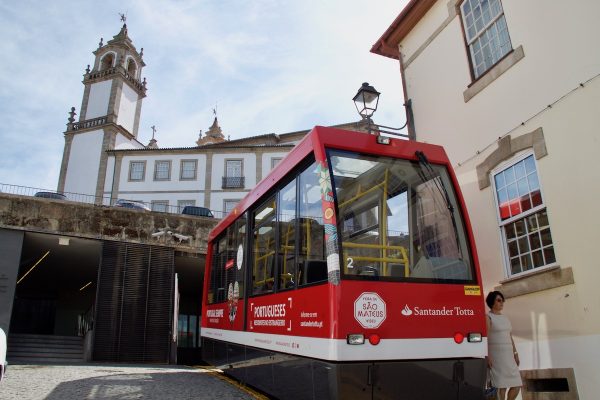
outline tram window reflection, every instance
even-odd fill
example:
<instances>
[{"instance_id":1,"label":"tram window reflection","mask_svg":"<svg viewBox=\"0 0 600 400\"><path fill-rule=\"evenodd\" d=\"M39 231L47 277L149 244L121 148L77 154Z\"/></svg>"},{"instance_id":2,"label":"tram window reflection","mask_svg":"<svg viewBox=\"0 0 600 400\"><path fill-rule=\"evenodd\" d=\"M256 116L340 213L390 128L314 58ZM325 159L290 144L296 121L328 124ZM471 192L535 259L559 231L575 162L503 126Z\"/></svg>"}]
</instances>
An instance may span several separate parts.
<instances>
[{"instance_id":1,"label":"tram window reflection","mask_svg":"<svg viewBox=\"0 0 600 400\"><path fill-rule=\"evenodd\" d=\"M275 255L276 221L275 217L276 213L276 203L274 195L255 211L254 216L253 249L253 268L252 281L253 287L252 294L260 294L274 291L275 277Z\"/></svg>"},{"instance_id":2,"label":"tram window reflection","mask_svg":"<svg viewBox=\"0 0 600 400\"><path fill-rule=\"evenodd\" d=\"M338 210L338 227L342 245L343 275L370 279L411 279L468 281L473 279L472 269L468 247L460 212L446 168L436 165L424 173L420 164L406 160L370 156L347 152L329 150Z\"/></svg>"},{"instance_id":3,"label":"tram window reflection","mask_svg":"<svg viewBox=\"0 0 600 400\"><path fill-rule=\"evenodd\" d=\"M300 234L298 262L298 276L297 280L300 285L310 284L327 280L327 267L325 259L325 250L322 202L317 164L314 163L301 173L299 177L299 214L297 223Z\"/></svg>"},{"instance_id":4,"label":"tram window reflection","mask_svg":"<svg viewBox=\"0 0 600 400\"><path fill-rule=\"evenodd\" d=\"M297 232L296 225L297 223L296 216L297 194L296 179L294 179L283 188L279 193L279 213L278 217L279 223L279 250L278 254L279 272L280 281L279 286L280 289L289 289L295 287L296 265L296 236Z\"/></svg>"}]
</instances>

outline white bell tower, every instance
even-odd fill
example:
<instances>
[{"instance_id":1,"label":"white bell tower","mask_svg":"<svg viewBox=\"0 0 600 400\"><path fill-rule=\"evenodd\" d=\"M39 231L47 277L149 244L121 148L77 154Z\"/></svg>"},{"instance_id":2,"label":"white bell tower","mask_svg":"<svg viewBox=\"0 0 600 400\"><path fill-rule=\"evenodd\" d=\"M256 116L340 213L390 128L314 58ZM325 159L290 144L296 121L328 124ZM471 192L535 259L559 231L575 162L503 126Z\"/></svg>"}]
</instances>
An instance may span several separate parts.
<instances>
[{"instance_id":1,"label":"white bell tower","mask_svg":"<svg viewBox=\"0 0 600 400\"><path fill-rule=\"evenodd\" d=\"M78 121L75 122L75 109L72 107L65 135L65 145L57 191L95 196L94 203L102 204L102 196L106 182L108 156L106 151L119 147L136 148L145 148L137 139L143 97L146 97L146 79L141 80L141 73L145 64L143 60L143 48L139 53L128 36L125 22L119 33L105 44L100 40L99 46L93 53L95 57L93 68L88 65L83 78L84 92ZM123 15L121 21L126 22Z\"/></svg>"}]
</instances>

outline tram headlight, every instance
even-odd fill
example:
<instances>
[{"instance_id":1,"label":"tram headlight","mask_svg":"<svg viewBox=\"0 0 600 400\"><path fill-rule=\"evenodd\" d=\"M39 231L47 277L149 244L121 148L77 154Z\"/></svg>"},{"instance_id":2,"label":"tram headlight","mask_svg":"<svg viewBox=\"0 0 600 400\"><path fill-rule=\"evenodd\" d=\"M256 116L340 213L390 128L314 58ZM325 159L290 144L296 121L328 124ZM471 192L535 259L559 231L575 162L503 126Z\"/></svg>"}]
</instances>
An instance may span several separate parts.
<instances>
[{"instance_id":1,"label":"tram headlight","mask_svg":"<svg viewBox=\"0 0 600 400\"><path fill-rule=\"evenodd\" d=\"M360 345L364 344L365 340L364 335L362 334L348 334L347 337L347 344L352 345Z\"/></svg>"},{"instance_id":2,"label":"tram headlight","mask_svg":"<svg viewBox=\"0 0 600 400\"><path fill-rule=\"evenodd\" d=\"M475 343L482 342L482 337L481 333L468 333L467 339L469 343L470 342Z\"/></svg>"}]
</instances>

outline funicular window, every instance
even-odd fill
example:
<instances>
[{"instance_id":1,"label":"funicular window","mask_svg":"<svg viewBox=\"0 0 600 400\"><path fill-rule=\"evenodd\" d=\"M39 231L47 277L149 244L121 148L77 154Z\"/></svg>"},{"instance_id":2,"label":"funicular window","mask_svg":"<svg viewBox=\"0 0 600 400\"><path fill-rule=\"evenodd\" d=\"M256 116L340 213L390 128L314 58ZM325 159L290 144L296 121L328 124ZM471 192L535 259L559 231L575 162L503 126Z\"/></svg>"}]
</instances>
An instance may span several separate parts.
<instances>
[{"instance_id":1,"label":"funicular window","mask_svg":"<svg viewBox=\"0 0 600 400\"><path fill-rule=\"evenodd\" d=\"M278 259L280 271L279 276L280 276L279 289L289 289L295 287L296 275L296 238L297 230L296 223L297 189L296 184L297 180L295 179L289 183L280 191L278 196L279 202L278 212L279 236L279 246Z\"/></svg>"},{"instance_id":2,"label":"funicular window","mask_svg":"<svg viewBox=\"0 0 600 400\"><path fill-rule=\"evenodd\" d=\"M322 204L319 180L319 174L317 164L313 163L301 173L298 179L299 187L299 214L297 220L298 228L300 235L298 247L298 281L299 285L310 284L327 280L327 266L325 256L325 248Z\"/></svg>"},{"instance_id":3,"label":"funicular window","mask_svg":"<svg viewBox=\"0 0 600 400\"><path fill-rule=\"evenodd\" d=\"M213 243L213 254L211 262L210 279L208 298L208 303L210 304L219 303L225 301L225 264L227 257L226 251L227 249L227 238L226 233L222 235Z\"/></svg>"},{"instance_id":4,"label":"funicular window","mask_svg":"<svg viewBox=\"0 0 600 400\"><path fill-rule=\"evenodd\" d=\"M254 228L253 233L253 272L252 276L253 294L260 294L274 291L275 263L275 253L276 247L275 243L276 235L276 205L275 196L272 196L257 209L253 215L253 224Z\"/></svg>"},{"instance_id":5,"label":"funicular window","mask_svg":"<svg viewBox=\"0 0 600 400\"><path fill-rule=\"evenodd\" d=\"M245 292L244 275L244 259L243 254L246 247L246 217L244 213L215 241L213 249L213 255L211 265L209 290L208 295L208 303L212 304L227 301L234 301L243 297Z\"/></svg>"},{"instance_id":6,"label":"funicular window","mask_svg":"<svg viewBox=\"0 0 600 400\"><path fill-rule=\"evenodd\" d=\"M450 179L444 166L428 165L429 169L419 163L406 160L370 156L338 151L328 151L332 170L338 211L339 232L341 236L344 277L356 279L415 280L469 282L474 279L472 263L462 220Z\"/></svg>"},{"instance_id":7,"label":"funicular window","mask_svg":"<svg viewBox=\"0 0 600 400\"><path fill-rule=\"evenodd\" d=\"M298 286L327 281L327 267L325 257L324 227L323 225L321 195L317 164L313 162L299 172L292 173L292 180L287 182L273 195L253 212L252 293L256 295L276 291L292 289Z\"/></svg>"}]
</instances>

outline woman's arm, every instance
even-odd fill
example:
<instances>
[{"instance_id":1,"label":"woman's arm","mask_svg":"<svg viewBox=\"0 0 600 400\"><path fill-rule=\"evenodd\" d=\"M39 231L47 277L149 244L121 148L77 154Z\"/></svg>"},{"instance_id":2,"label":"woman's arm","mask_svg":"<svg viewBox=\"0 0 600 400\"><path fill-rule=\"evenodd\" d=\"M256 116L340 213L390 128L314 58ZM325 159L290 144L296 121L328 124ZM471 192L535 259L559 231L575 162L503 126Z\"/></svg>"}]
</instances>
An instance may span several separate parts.
<instances>
[{"instance_id":1,"label":"woman's arm","mask_svg":"<svg viewBox=\"0 0 600 400\"><path fill-rule=\"evenodd\" d=\"M488 340L488 353L487 358L488 368L492 368L492 361L489 350L489 336L491 325L491 319L489 315L486 315L486 329Z\"/></svg>"}]
</instances>

